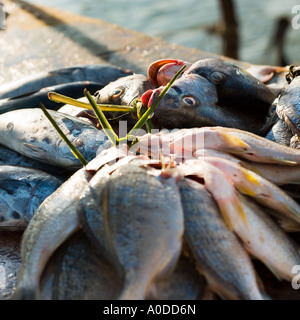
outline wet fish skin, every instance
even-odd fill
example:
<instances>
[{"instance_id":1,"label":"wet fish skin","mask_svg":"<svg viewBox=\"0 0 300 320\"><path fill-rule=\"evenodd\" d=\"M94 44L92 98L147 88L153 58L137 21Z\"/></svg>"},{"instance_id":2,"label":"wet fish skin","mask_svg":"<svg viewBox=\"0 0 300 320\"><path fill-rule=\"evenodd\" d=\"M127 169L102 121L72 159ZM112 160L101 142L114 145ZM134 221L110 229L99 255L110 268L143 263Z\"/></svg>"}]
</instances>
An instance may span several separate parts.
<instances>
[{"instance_id":1,"label":"wet fish skin","mask_svg":"<svg viewBox=\"0 0 300 320\"><path fill-rule=\"evenodd\" d=\"M145 76L141 74L133 74L119 79L110 83L102 89L95 93L95 101L99 104L108 104L121 105L132 106L134 99L140 99L143 93L150 89L154 88L154 86L150 80ZM138 119L132 113L116 112L105 112L106 117L110 119L110 123L119 136L125 136L130 129L134 126ZM127 132L119 132L119 120L127 121L126 125L128 130L124 130Z\"/></svg>"},{"instance_id":2,"label":"wet fish skin","mask_svg":"<svg viewBox=\"0 0 300 320\"><path fill-rule=\"evenodd\" d=\"M130 106L134 100L140 98L143 93L150 89L154 89L155 87L147 77L141 74L135 74L125 77L121 78L108 84L102 89L95 93L95 99L97 103L102 104L106 104L125 105Z\"/></svg>"},{"instance_id":3,"label":"wet fish skin","mask_svg":"<svg viewBox=\"0 0 300 320\"><path fill-rule=\"evenodd\" d=\"M268 180L278 186L287 184L291 184L298 185L300 182L300 165L294 166L288 166L272 164L257 163L253 163L242 161L239 163L244 167L258 174L262 177Z\"/></svg>"},{"instance_id":4,"label":"wet fish skin","mask_svg":"<svg viewBox=\"0 0 300 320\"><path fill-rule=\"evenodd\" d=\"M284 121L292 132L295 134L300 134L300 118L299 114L300 110L300 76L296 76L290 83L285 86L278 99L277 108L276 106L276 111L280 119Z\"/></svg>"},{"instance_id":5,"label":"wet fish skin","mask_svg":"<svg viewBox=\"0 0 300 320\"><path fill-rule=\"evenodd\" d=\"M244 168L233 162L219 158L209 158L205 158L205 162L221 171L225 177L227 177L228 181L235 186L235 188L243 194L256 198L254 199L263 205L275 210L297 222L300 223L300 206L282 190L278 187L254 172Z\"/></svg>"},{"instance_id":6,"label":"wet fish skin","mask_svg":"<svg viewBox=\"0 0 300 320\"><path fill-rule=\"evenodd\" d=\"M227 105L235 105L240 108L251 108L256 109L261 112L267 112L275 97L273 93L262 83L256 78L249 73L245 71L233 64L220 59L212 59L204 59L196 62L187 70L186 74L197 74L205 78L217 87L218 97L218 105L222 106Z\"/></svg>"},{"instance_id":7,"label":"wet fish skin","mask_svg":"<svg viewBox=\"0 0 300 320\"><path fill-rule=\"evenodd\" d=\"M300 265L300 260L299 249L296 245L286 234L263 210L259 205L240 194L237 194L247 217L248 225L247 227L238 215L231 220L234 221L234 229L236 233L243 242L244 246L247 250L250 253L264 263L274 274L277 278L292 281L295 275L291 272L294 265Z\"/></svg>"},{"instance_id":8,"label":"wet fish skin","mask_svg":"<svg viewBox=\"0 0 300 320\"><path fill-rule=\"evenodd\" d=\"M165 128L169 129L176 128L191 127L205 125L213 125L223 111L217 108L216 109L217 95L214 86L210 84L207 80L196 75L189 77L182 77L176 80L154 111L154 117L153 122L158 124L158 128ZM145 93L142 97L142 102L148 106L149 108L162 89L151 90ZM150 99L145 99L146 94Z\"/></svg>"},{"instance_id":9,"label":"wet fish skin","mask_svg":"<svg viewBox=\"0 0 300 320\"><path fill-rule=\"evenodd\" d=\"M61 185L63 181L40 170L29 168L16 166L0 165L0 230L5 231L23 231L27 225L34 213L41 203L57 189Z\"/></svg>"},{"instance_id":10,"label":"wet fish skin","mask_svg":"<svg viewBox=\"0 0 300 320\"><path fill-rule=\"evenodd\" d=\"M122 287L122 281L118 277L112 266L107 262L101 252L95 252L90 243L82 231L78 231L62 245L50 260L43 274L41 281L41 296L54 300L110 300L117 299Z\"/></svg>"},{"instance_id":11,"label":"wet fish skin","mask_svg":"<svg viewBox=\"0 0 300 320\"><path fill-rule=\"evenodd\" d=\"M180 191L184 213L184 223L185 225L184 238L189 248L207 280L211 289L222 298L229 299L261 300L262 296L257 285L255 271L248 255L234 234L227 228L216 203L204 186L188 179L182 179L179 183Z\"/></svg>"},{"instance_id":12,"label":"wet fish skin","mask_svg":"<svg viewBox=\"0 0 300 320\"><path fill-rule=\"evenodd\" d=\"M247 153L250 147L240 139L226 133L226 130L217 130L213 127L204 127L200 128L179 129L169 130L162 130L154 134L146 134L138 138L138 142L129 149L133 152L139 151L142 154L150 155L155 158L160 157L160 155L167 156L173 155L175 159L179 158L181 162L190 158L196 158L195 155L197 151L205 148L217 150L225 152L242 154Z\"/></svg>"},{"instance_id":13,"label":"wet fish skin","mask_svg":"<svg viewBox=\"0 0 300 320\"><path fill-rule=\"evenodd\" d=\"M12 98L34 93L46 87L66 83L81 81L89 81L101 83L104 85L121 77L127 76L132 72L117 67L106 65L96 65L81 65L73 67L58 69L31 75L22 79L5 84L0 86L0 99Z\"/></svg>"},{"instance_id":14,"label":"wet fish skin","mask_svg":"<svg viewBox=\"0 0 300 320\"><path fill-rule=\"evenodd\" d=\"M14 150L28 157L44 163L71 169L71 170L81 168L81 163L73 154L65 142L60 137L58 133L51 123L46 117L41 109L23 109L16 110L0 115L0 143L5 146ZM61 129L84 157L88 161L92 160L100 151L110 146L106 134L85 122L75 117L49 110L49 112Z\"/></svg>"},{"instance_id":15,"label":"wet fish skin","mask_svg":"<svg viewBox=\"0 0 300 320\"><path fill-rule=\"evenodd\" d=\"M286 165L293 165L300 164L300 154L299 150L296 150L267 139L259 136L252 133L237 129L231 128L218 127L214 127L210 129L213 131L225 132L230 135L240 139L246 143L250 147L247 151L243 153L237 150L236 154L237 154L245 159L256 162L266 163L270 163Z\"/></svg>"},{"instance_id":16,"label":"wet fish skin","mask_svg":"<svg viewBox=\"0 0 300 320\"><path fill-rule=\"evenodd\" d=\"M81 229L77 214L77 202L93 175L82 168L76 172L73 176L64 183L50 196L40 205L35 214L30 221L24 233L21 247L22 265L19 273L17 287L15 292L12 297L13 300L35 299L39 299L39 282L43 271L50 257L57 248L77 230Z\"/></svg>"},{"instance_id":17,"label":"wet fish skin","mask_svg":"<svg viewBox=\"0 0 300 320\"><path fill-rule=\"evenodd\" d=\"M176 128L186 128L206 126L225 126L249 131L257 134L261 134L261 130L264 126L267 118L268 112L262 111L258 112L250 108L243 108L237 107L232 104L225 105L221 105L219 97L217 93L216 86L204 78L196 74L185 74L174 82L172 86L155 109L154 112L153 122L156 127L169 129ZM149 108L163 89L161 87L154 90L149 90L142 95L142 103Z\"/></svg>"},{"instance_id":18,"label":"wet fish skin","mask_svg":"<svg viewBox=\"0 0 300 320\"><path fill-rule=\"evenodd\" d=\"M31 159L15 151L4 146L0 145L0 165L7 165L27 167L41 170L50 174L58 178L63 180L67 180L74 172L73 170L63 169L59 167L49 165L36 160Z\"/></svg>"},{"instance_id":19,"label":"wet fish skin","mask_svg":"<svg viewBox=\"0 0 300 320\"><path fill-rule=\"evenodd\" d=\"M272 127L268 133L265 138L267 139L289 147L291 142L291 138L293 137L293 133L286 123L282 120L278 119L274 125Z\"/></svg>"},{"instance_id":20,"label":"wet fish skin","mask_svg":"<svg viewBox=\"0 0 300 320\"><path fill-rule=\"evenodd\" d=\"M59 103L49 100L48 95L49 92L54 92L62 94L71 97L75 99L82 97L84 94L84 89L89 90L93 94L105 85L101 83L92 82L88 81L83 81L79 82L72 82L64 84L61 84L49 87L46 87L36 92L22 96L0 100L0 114L11 111L19 109L34 108L39 108L42 102L48 109L56 110L64 104Z\"/></svg>"},{"instance_id":21,"label":"wet fish skin","mask_svg":"<svg viewBox=\"0 0 300 320\"><path fill-rule=\"evenodd\" d=\"M124 280L122 293L118 296L120 300L137 299L144 299L151 284L156 278L169 272L175 264L180 253L183 230L183 216L181 208L179 195L173 178L164 179L148 174L147 169L131 163L114 171L102 190L100 196L101 201L98 207L99 225L97 229L90 225L90 229L98 243L98 249L106 248L107 255L114 265L119 274ZM155 196L156 202L152 202Z\"/></svg>"}]
</instances>

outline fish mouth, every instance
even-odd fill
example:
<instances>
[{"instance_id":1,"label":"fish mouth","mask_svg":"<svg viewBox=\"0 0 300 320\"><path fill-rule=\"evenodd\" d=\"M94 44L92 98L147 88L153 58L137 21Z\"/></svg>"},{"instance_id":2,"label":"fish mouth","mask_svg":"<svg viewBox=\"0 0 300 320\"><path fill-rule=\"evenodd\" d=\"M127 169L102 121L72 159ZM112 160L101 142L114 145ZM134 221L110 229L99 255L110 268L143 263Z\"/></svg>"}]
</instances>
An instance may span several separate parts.
<instances>
[{"instance_id":1,"label":"fish mouth","mask_svg":"<svg viewBox=\"0 0 300 320\"><path fill-rule=\"evenodd\" d=\"M158 87L160 88L152 89L151 89L145 92L141 97L141 99L142 105L148 107L146 108L150 108L155 100L156 100L158 96L159 96L163 89L163 87Z\"/></svg>"},{"instance_id":2,"label":"fish mouth","mask_svg":"<svg viewBox=\"0 0 300 320\"><path fill-rule=\"evenodd\" d=\"M163 85L163 86L167 84L182 67L182 66L186 65L185 72L192 64L190 63L182 60L174 59L162 59L156 61L149 66L148 71L148 77L151 81L156 87Z\"/></svg>"}]
</instances>

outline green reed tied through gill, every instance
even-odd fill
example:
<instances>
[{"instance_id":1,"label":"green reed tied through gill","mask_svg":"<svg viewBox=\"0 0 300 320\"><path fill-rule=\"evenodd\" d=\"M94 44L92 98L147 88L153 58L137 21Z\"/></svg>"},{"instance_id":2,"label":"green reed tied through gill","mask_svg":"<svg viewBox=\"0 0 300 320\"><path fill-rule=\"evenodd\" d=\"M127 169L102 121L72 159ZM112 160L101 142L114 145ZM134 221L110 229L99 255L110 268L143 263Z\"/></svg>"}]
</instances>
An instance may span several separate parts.
<instances>
[{"instance_id":1,"label":"green reed tied through gill","mask_svg":"<svg viewBox=\"0 0 300 320\"><path fill-rule=\"evenodd\" d=\"M151 130L152 124L149 120L155 109L174 82L187 66L185 64L174 76L162 91L151 106L140 116L141 108L141 104L139 101L135 101L135 105L133 106L100 105L97 104L87 89L84 90L84 94L88 100L89 104L75 100L69 97L53 92L48 93L48 98L53 101L66 103L83 108L93 110L97 117L102 128L114 146L122 143L126 143L130 146L136 142L135 133L146 124L148 132ZM136 112L139 118L139 119L135 125L125 137L120 139L114 131L102 111L132 112ZM57 131L62 139L65 141L75 156L81 162L83 166L86 166L88 162L77 149L69 140L58 126L42 103L41 107L45 115L49 120Z\"/></svg>"}]
</instances>

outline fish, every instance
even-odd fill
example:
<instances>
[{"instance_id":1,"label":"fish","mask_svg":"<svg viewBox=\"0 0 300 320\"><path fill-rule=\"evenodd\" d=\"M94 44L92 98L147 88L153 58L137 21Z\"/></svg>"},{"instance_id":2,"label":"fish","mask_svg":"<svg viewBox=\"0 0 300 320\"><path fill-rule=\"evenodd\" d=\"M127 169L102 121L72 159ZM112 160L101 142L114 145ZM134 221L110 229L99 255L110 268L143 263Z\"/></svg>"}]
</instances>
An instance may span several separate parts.
<instances>
[{"instance_id":1,"label":"fish","mask_svg":"<svg viewBox=\"0 0 300 320\"><path fill-rule=\"evenodd\" d=\"M113 300L117 299L122 287L122 279L119 279L111 264L108 263L105 258L100 252L96 252L82 231L78 231L73 235L56 251L54 255L49 261L46 267L41 280L41 299L47 298L53 300Z\"/></svg>"},{"instance_id":2,"label":"fish","mask_svg":"<svg viewBox=\"0 0 300 320\"><path fill-rule=\"evenodd\" d=\"M82 166L80 162L70 150L68 146L60 137L58 133L52 124L46 117L41 109L36 109L23 109L11 111L4 114L0 115L0 144L5 146L28 157L53 166L58 166L64 168L77 169ZM86 122L71 116L51 110L49 110L50 115L52 116L60 128L88 162L91 160L101 151L109 147L110 143L106 134L101 130L99 130Z\"/></svg>"},{"instance_id":3,"label":"fish","mask_svg":"<svg viewBox=\"0 0 300 320\"><path fill-rule=\"evenodd\" d=\"M286 82L285 77L286 72L289 72L287 67L274 66L266 65L255 65L251 64L246 66L242 70L249 74L267 86L273 94L277 97L282 90ZM165 86L184 65L187 67L184 70L185 73L193 64L193 63L178 59L161 59L154 62L149 66L147 71L149 79L157 86ZM221 61L223 59L217 59ZM226 63L231 63L227 61ZM241 68L237 65L235 66Z\"/></svg>"},{"instance_id":4,"label":"fish","mask_svg":"<svg viewBox=\"0 0 300 320\"><path fill-rule=\"evenodd\" d=\"M181 78L176 80L174 84L178 92L164 98L160 104L161 114L166 107L166 113L169 114L168 110L174 109L184 102L188 102L192 108L201 108L198 112L200 115L202 106L197 105L202 102L200 94L198 89L192 87L192 79L201 83L200 79L206 79L210 84L214 86L217 93L217 103L212 104L210 112L204 112L204 116L210 118L214 125L227 126L245 130L264 135L269 131L269 127L265 128L267 117L270 107L276 96L262 83L247 72L233 64L226 62L221 59L202 59L188 66L187 70L182 74ZM148 70L149 77L156 78L158 74L165 72L161 69L171 66L166 70L168 80L172 75L167 74L170 70L174 72L185 63L179 60L178 67L176 67L166 59L166 65L163 65L163 60L159 63L151 65ZM142 96L143 103L149 107L154 99L149 92ZM162 91L161 87L153 91L157 95ZM208 124L199 121L198 126L204 126ZM193 126L187 121L186 126ZM196 98L200 99L198 103L195 102ZM197 74L200 78L191 76ZM187 116L185 111L182 116ZM148 97L151 97L149 105ZM214 117L215 113L219 116ZM159 69L154 72L155 68ZM159 82L164 84L166 82Z\"/></svg>"},{"instance_id":5,"label":"fish","mask_svg":"<svg viewBox=\"0 0 300 320\"><path fill-rule=\"evenodd\" d=\"M69 170L66 167L65 169L40 162L41 161L34 160L19 153L11 149L4 146L0 145L0 165L6 165L26 167L37 169L39 169L45 172L62 180L67 180L74 172L74 170Z\"/></svg>"},{"instance_id":6,"label":"fish","mask_svg":"<svg viewBox=\"0 0 300 320\"><path fill-rule=\"evenodd\" d=\"M252 197L261 204L279 212L298 223L300 223L300 207L296 202L277 186L250 170L246 169L235 163L225 159L219 158L212 158L206 157L205 162L217 168L228 180L233 186L243 194Z\"/></svg>"},{"instance_id":7,"label":"fish","mask_svg":"<svg viewBox=\"0 0 300 320\"><path fill-rule=\"evenodd\" d=\"M278 279L284 279L290 282L294 276L292 273L292 267L299 263L300 255L297 247L289 237L276 224L263 210L261 207L254 202L249 200L238 192L228 193L231 188L230 181L226 181L226 168L218 166L222 171L205 166L206 171L204 177L207 188L213 195L218 204L221 211L226 213L225 221L230 223L230 228L242 241L243 245L250 254L261 261L276 275ZM209 158L205 161L212 163ZM208 176L208 171L212 172Z\"/></svg>"},{"instance_id":8,"label":"fish","mask_svg":"<svg viewBox=\"0 0 300 320\"><path fill-rule=\"evenodd\" d=\"M124 105L131 106L135 99L140 99L141 95L148 90L155 88L151 81L143 74L133 74L116 80L110 83L100 90L95 93L95 97L96 103L101 104L105 104Z\"/></svg>"},{"instance_id":9,"label":"fish","mask_svg":"<svg viewBox=\"0 0 300 320\"><path fill-rule=\"evenodd\" d=\"M194 262L191 258L186 256L182 253L176 266L174 270L171 275L161 280L154 284L146 299L155 300L198 300L204 298L207 285L207 282L204 276L195 269Z\"/></svg>"},{"instance_id":10,"label":"fish","mask_svg":"<svg viewBox=\"0 0 300 320\"><path fill-rule=\"evenodd\" d=\"M169 129L190 127L209 126L215 125L219 121L226 121L236 122L235 125L239 125L232 113L226 113L226 111L216 105L218 100L217 93L214 86L205 79L196 75L192 75L190 76L182 77L176 80L158 105L154 110L152 121L156 127ZM155 100L162 91L162 87L153 90L149 90L142 95L141 100L142 104L149 108L150 108Z\"/></svg>"},{"instance_id":11,"label":"fish","mask_svg":"<svg viewBox=\"0 0 300 320\"><path fill-rule=\"evenodd\" d=\"M291 143L291 140L293 136L293 133L289 127L283 120L279 119L278 119L267 134L265 138L272 141L276 142L276 143L290 147Z\"/></svg>"},{"instance_id":12,"label":"fish","mask_svg":"<svg viewBox=\"0 0 300 320\"><path fill-rule=\"evenodd\" d=\"M272 164L256 163L252 162L252 163L244 161L240 161L240 164L244 167L258 174L269 181L278 186L289 184L298 185L300 182L300 165L290 166Z\"/></svg>"},{"instance_id":13,"label":"fish","mask_svg":"<svg viewBox=\"0 0 300 320\"><path fill-rule=\"evenodd\" d=\"M21 245L21 251L22 263L18 277L17 287L11 298L13 300L28 300L40 298L39 284L43 271L54 251L76 231L81 229L77 213L77 207L79 199L93 176L91 173L82 168L73 175L65 182L53 193L42 202L31 219L23 235L23 239Z\"/></svg>"},{"instance_id":14,"label":"fish","mask_svg":"<svg viewBox=\"0 0 300 320\"><path fill-rule=\"evenodd\" d=\"M267 87L256 78L244 70L233 64L220 59L205 59L195 62L186 72L186 74L196 74L202 76L216 86L218 95L218 106L236 106L238 108L251 109L261 113L266 112L276 97Z\"/></svg>"},{"instance_id":15,"label":"fish","mask_svg":"<svg viewBox=\"0 0 300 320\"><path fill-rule=\"evenodd\" d=\"M129 149L133 152L139 152L143 154L150 155L157 158L161 155L166 156L171 155L180 159L197 158L195 155L198 150L207 149L211 149L225 152L240 158L254 162L293 166L300 164L300 154L299 150L290 148L254 134L238 129L217 126L215 127L189 128L185 129L163 130L157 133L151 134L146 134L137 138L138 142Z\"/></svg>"},{"instance_id":16,"label":"fish","mask_svg":"<svg viewBox=\"0 0 300 320\"><path fill-rule=\"evenodd\" d=\"M248 145L248 149L243 152L239 149L235 150L237 151L232 150L232 152L239 156L243 158L254 162L267 163L271 163L285 165L296 165L300 163L300 154L299 150L293 149L275 142L246 131L236 129L232 128L218 127L213 127L209 130L227 133L229 135L235 137L239 139Z\"/></svg>"},{"instance_id":17,"label":"fish","mask_svg":"<svg viewBox=\"0 0 300 320\"><path fill-rule=\"evenodd\" d=\"M294 243L290 237L269 217L259 205L240 194L238 195L244 211L247 217L248 227L246 227L244 223L239 221L241 217L237 216L234 217L234 228L235 232L242 241L244 246L248 252L265 264L276 277L280 280L292 281L295 275L292 271L294 265L299 265L300 261L299 246Z\"/></svg>"},{"instance_id":18,"label":"fish","mask_svg":"<svg viewBox=\"0 0 300 320\"><path fill-rule=\"evenodd\" d=\"M133 162L118 169L112 173L110 178L101 191L98 208L98 213L92 209L86 216L87 222L98 244L98 250L104 253L114 265L118 273L124 280L119 300L144 299L153 282L159 278L169 273L175 266L181 250L181 244L183 232L183 215L180 202L180 197L176 185L175 179L157 176L157 171L144 168L141 164L135 166ZM97 223L92 222L96 219L91 217L92 212L101 218ZM148 170L156 172L149 174ZM153 196L157 200L152 202Z\"/></svg>"},{"instance_id":19,"label":"fish","mask_svg":"<svg viewBox=\"0 0 300 320\"><path fill-rule=\"evenodd\" d=\"M190 251L197 263L199 269L204 275L207 280L211 290L224 299L262 300L263 297L257 282L255 271L253 265L249 256L237 238L227 227L220 213L218 206L210 194L203 185L187 178L178 181L184 214L184 238Z\"/></svg>"},{"instance_id":20,"label":"fish","mask_svg":"<svg viewBox=\"0 0 300 320\"><path fill-rule=\"evenodd\" d=\"M0 114L11 111L19 109L35 108L39 108L41 103L45 105L49 109L56 110L64 104L59 103L49 100L48 93L53 91L76 99L84 96L84 89L90 90L91 94L96 92L105 85L101 83L92 82L88 81L82 81L80 82L72 82L43 88L40 90L33 93L11 98L3 99L0 100Z\"/></svg>"},{"instance_id":21,"label":"fish","mask_svg":"<svg viewBox=\"0 0 300 320\"><path fill-rule=\"evenodd\" d=\"M280 94L286 83L285 76L286 72L288 72L288 70L287 66L283 67L279 66L261 65L251 65L244 70L249 73L251 73L250 74L268 87L276 97Z\"/></svg>"},{"instance_id":22,"label":"fish","mask_svg":"<svg viewBox=\"0 0 300 320\"><path fill-rule=\"evenodd\" d=\"M196 74L189 74L176 80L154 110L152 120L156 128L165 128L169 129L176 128L185 128L211 126L225 126L244 130L259 134L263 134L260 129L264 127L266 122L267 112L262 112L258 113L251 109L246 110L233 107L232 105L224 106L219 105L219 98L217 94L216 87L204 78ZM153 90L149 90L142 95L141 100L144 105L149 108L164 88L161 87Z\"/></svg>"},{"instance_id":23,"label":"fish","mask_svg":"<svg viewBox=\"0 0 300 320\"><path fill-rule=\"evenodd\" d=\"M276 107L276 111L280 119L284 121L293 133L299 135L300 133L300 118L299 114L300 110L300 75L293 79L290 83L285 86L278 99L278 102Z\"/></svg>"},{"instance_id":24,"label":"fish","mask_svg":"<svg viewBox=\"0 0 300 320\"><path fill-rule=\"evenodd\" d=\"M94 99L97 104L107 105L111 104L116 105L135 106L135 102L140 100L143 93L155 86L151 82L144 74L134 74L124 77L123 77L111 82L96 92L93 96ZM119 137L125 136L128 132L136 123L138 119L136 114L125 112L112 112L104 111L104 114ZM73 115L81 118L85 118L89 121L96 127L101 127L99 122L95 114L92 110L77 108L77 109L69 105L65 105L63 108L64 112L72 112ZM87 97L78 99L83 102L88 102ZM125 128L121 126L126 122ZM121 120L122 125L118 124Z\"/></svg>"},{"instance_id":25,"label":"fish","mask_svg":"<svg viewBox=\"0 0 300 320\"><path fill-rule=\"evenodd\" d=\"M0 99L14 98L34 93L46 87L73 82L82 81L88 81L100 83L104 85L121 77L128 76L131 72L131 71L114 66L97 64L89 65L82 65L52 70L35 74L4 84L0 86Z\"/></svg>"},{"instance_id":26,"label":"fish","mask_svg":"<svg viewBox=\"0 0 300 320\"><path fill-rule=\"evenodd\" d=\"M49 174L37 169L16 166L2 165L0 167L0 231L22 231L27 227L28 223L41 203L57 189L61 185L63 181Z\"/></svg>"}]
</instances>

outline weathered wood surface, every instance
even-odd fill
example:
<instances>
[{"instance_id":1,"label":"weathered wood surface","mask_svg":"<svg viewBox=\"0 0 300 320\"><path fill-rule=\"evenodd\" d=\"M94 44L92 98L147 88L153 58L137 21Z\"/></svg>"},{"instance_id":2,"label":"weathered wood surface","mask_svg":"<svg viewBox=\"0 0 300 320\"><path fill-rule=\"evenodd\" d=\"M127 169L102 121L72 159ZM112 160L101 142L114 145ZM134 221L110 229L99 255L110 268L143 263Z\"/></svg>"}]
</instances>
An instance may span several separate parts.
<instances>
[{"instance_id":1,"label":"weathered wood surface","mask_svg":"<svg viewBox=\"0 0 300 320\"><path fill-rule=\"evenodd\" d=\"M1 49L0 62L0 84L7 81L17 79L25 75L32 74L42 71L82 64L92 64L96 63L111 64L125 68L128 68L137 73L145 73L149 64L158 59L174 57L193 62L208 57L217 57L218 55L165 42L159 38L154 38L138 32L127 30L115 25L99 20L76 15L48 7L34 6L22 1L14 1L4 0L4 4L9 14L6 23L6 30L0 32L0 45ZM245 68L249 65L241 62L236 62Z\"/></svg>"},{"instance_id":2,"label":"weathered wood surface","mask_svg":"<svg viewBox=\"0 0 300 320\"><path fill-rule=\"evenodd\" d=\"M129 69L134 72L146 74L148 65L155 60L165 58L177 58L192 62L209 57L221 57L217 55L165 42L161 39L150 37L140 33L124 29L97 19L93 19L76 15L44 6L34 6L23 1L16 1L4 0L3 3L9 15L6 21L6 29L0 32L0 85L9 81L16 80L25 76L43 71L83 64L110 64ZM0 232L0 300L8 298L16 284L16 279L20 265L20 245L21 233ZM276 298L293 298L300 296L290 290L290 284L285 283L273 288ZM238 65L246 69L250 67L248 63L234 60L224 57L224 59L232 60ZM281 294L283 288L289 292L286 296Z\"/></svg>"}]
</instances>

